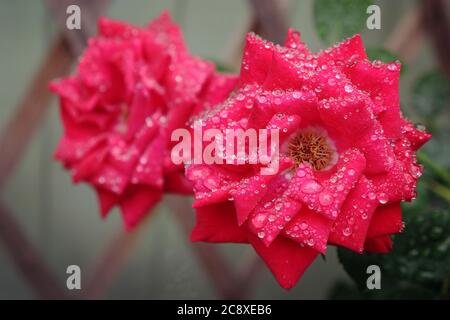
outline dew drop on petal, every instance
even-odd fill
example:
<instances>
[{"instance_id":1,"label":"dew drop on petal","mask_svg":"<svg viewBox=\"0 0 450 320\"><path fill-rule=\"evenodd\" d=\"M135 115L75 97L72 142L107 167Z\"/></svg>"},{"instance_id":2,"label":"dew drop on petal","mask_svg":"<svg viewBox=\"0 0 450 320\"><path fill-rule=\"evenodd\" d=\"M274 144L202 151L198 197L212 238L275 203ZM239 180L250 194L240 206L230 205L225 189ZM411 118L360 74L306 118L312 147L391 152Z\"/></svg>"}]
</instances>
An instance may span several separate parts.
<instances>
[{"instance_id":1,"label":"dew drop on petal","mask_svg":"<svg viewBox=\"0 0 450 320\"><path fill-rule=\"evenodd\" d=\"M345 227L347 228L344 228L342 232L344 236L348 237L349 236L351 235L351 229L349 227Z\"/></svg>"},{"instance_id":2,"label":"dew drop on petal","mask_svg":"<svg viewBox=\"0 0 450 320\"><path fill-rule=\"evenodd\" d=\"M252 224L257 228L261 228L263 226L266 219L266 216L263 214L259 214L252 218Z\"/></svg>"},{"instance_id":3,"label":"dew drop on petal","mask_svg":"<svg viewBox=\"0 0 450 320\"><path fill-rule=\"evenodd\" d=\"M330 205L333 201L333 198L330 192L324 191L319 196L319 201L321 205L326 206Z\"/></svg>"},{"instance_id":4,"label":"dew drop on petal","mask_svg":"<svg viewBox=\"0 0 450 320\"><path fill-rule=\"evenodd\" d=\"M306 230L308 228L308 224L306 222L302 222L300 225L300 229L302 230Z\"/></svg>"},{"instance_id":5,"label":"dew drop on petal","mask_svg":"<svg viewBox=\"0 0 450 320\"><path fill-rule=\"evenodd\" d=\"M314 194L318 192L322 189L322 186L320 184L313 180L310 180L306 182L301 186L301 191L307 194Z\"/></svg>"},{"instance_id":6,"label":"dew drop on petal","mask_svg":"<svg viewBox=\"0 0 450 320\"><path fill-rule=\"evenodd\" d=\"M300 177L304 177L306 174L304 170L298 170L297 172L297 176Z\"/></svg>"},{"instance_id":7,"label":"dew drop on petal","mask_svg":"<svg viewBox=\"0 0 450 320\"><path fill-rule=\"evenodd\" d=\"M388 201L388 196L384 193L380 193L377 198L380 204L386 204Z\"/></svg>"}]
</instances>

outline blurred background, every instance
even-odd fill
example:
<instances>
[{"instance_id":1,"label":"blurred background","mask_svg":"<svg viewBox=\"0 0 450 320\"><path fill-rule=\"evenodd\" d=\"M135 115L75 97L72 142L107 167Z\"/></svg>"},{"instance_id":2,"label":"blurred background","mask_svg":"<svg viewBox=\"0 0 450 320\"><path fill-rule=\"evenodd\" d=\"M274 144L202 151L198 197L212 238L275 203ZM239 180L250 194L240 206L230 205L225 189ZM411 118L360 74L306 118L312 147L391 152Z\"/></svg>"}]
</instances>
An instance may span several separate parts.
<instances>
[{"instance_id":1,"label":"blurred background","mask_svg":"<svg viewBox=\"0 0 450 320\"><path fill-rule=\"evenodd\" d=\"M376 1L292 0L279 1L253 0L128 0L102 1L98 7L95 1L63 1L0 0L0 127L2 134L0 140L0 299L31 299L57 296L61 293L70 297L138 299L224 298L311 299L362 297L340 263L334 246L329 248L325 259L318 258L291 292L281 289L267 269L254 262L254 251L247 246L231 245L214 245L214 251L207 245L189 243L187 230L192 221L173 212L180 209L173 204L183 201L186 208L189 201L167 196L135 234L124 235L120 215L116 209L104 222L99 217L96 196L87 185L72 185L70 176L52 157L61 132L56 98L46 91L47 80L54 74L66 74L71 71L87 37L95 32L95 22L97 13L143 26L167 8L182 27L187 45L194 54L214 61L221 69L238 72L243 41L246 32L253 30L275 41L281 41L288 25L301 31L303 41L315 52L360 31L371 59L400 60L404 64L401 81L401 98L403 113L414 122L424 125L434 134L433 140L425 147L420 159L427 169L420 189L426 198L417 199L418 204L406 206L406 211L436 217L423 232L434 237L423 239L422 249L438 248L442 254L435 256L429 252L410 253L410 246L419 246L405 241L396 252L397 263L389 261L395 279L399 266L415 264L416 271L406 270L405 280L431 289L431 293L447 297L450 271L450 228L448 209L450 198L450 141L449 118L450 32L449 25L450 1L380 0ZM81 32L65 30L66 6L73 3L80 4L83 23ZM74 292L66 289L66 268L70 265L79 265L82 273L82 290ZM368 30L366 26L366 8L372 3L381 7L381 30ZM440 272L417 280L423 265ZM238 274L249 282L233 291L233 279L240 285ZM341 261L355 266L350 257L342 252ZM415 230L413 225L424 226L418 215L410 230ZM62 288L43 288L42 282ZM420 237L409 231L410 239ZM415 261L419 255L426 261ZM48 297L46 290L55 293Z\"/></svg>"}]
</instances>

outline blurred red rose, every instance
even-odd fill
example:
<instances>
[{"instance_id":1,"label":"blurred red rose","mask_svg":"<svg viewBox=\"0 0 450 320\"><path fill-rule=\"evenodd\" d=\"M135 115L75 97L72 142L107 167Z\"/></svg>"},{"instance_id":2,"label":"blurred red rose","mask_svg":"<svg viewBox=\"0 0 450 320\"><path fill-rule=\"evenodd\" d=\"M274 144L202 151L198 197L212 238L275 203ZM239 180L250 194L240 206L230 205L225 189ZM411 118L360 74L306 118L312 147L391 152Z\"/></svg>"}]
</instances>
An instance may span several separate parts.
<instances>
[{"instance_id":1,"label":"blurred red rose","mask_svg":"<svg viewBox=\"0 0 450 320\"><path fill-rule=\"evenodd\" d=\"M213 64L191 55L185 46L179 27L173 23L166 12L144 28L135 27L126 23L102 18L99 22L99 35L89 40L87 48L81 58L75 74L51 84L51 89L60 96L60 108L64 131L55 155L72 174L74 182L86 182L96 190L99 199L102 217L106 215L113 206L120 206L127 230L134 227L160 199L164 192L192 193L191 184L183 178L184 167L173 165L170 160L170 133L174 128L183 127L191 115L220 102L226 98L235 85L235 77L216 73Z\"/></svg>"}]
</instances>

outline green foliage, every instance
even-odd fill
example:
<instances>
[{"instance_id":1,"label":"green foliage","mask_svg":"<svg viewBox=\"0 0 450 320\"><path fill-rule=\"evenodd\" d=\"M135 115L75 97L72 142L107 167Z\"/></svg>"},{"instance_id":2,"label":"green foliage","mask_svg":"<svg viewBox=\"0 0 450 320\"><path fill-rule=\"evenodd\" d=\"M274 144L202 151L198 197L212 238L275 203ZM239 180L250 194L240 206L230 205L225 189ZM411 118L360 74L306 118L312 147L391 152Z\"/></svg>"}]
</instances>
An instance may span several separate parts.
<instances>
[{"instance_id":1,"label":"green foliage","mask_svg":"<svg viewBox=\"0 0 450 320\"><path fill-rule=\"evenodd\" d=\"M366 12L368 6L372 4L372 0L338 0L315 0L314 5L314 14L316 30L321 39L327 44L331 44L340 41L345 38L349 37L361 31L365 26L367 17Z\"/></svg>"},{"instance_id":2,"label":"green foliage","mask_svg":"<svg viewBox=\"0 0 450 320\"><path fill-rule=\"evenodd\" d=\"M413 86L411 104L413 112L420 121L425 124L427 130L433 134L433 138L424 146L423 150L428 156L428 158L434 160L425 164L428 166L433 166L433 161L445 166L446 173L450 167L450 156L449 152L444 152L450 148L449 144L450 138L450 129L448 117L446 113L450 105L450 84L445 74L439 70L431 70L419 77Z\"/></svg>"},{"instance_id":3,"label":"green foliage","mask_svg":"<svg viewBox=\"0 0 450 320\"><path fill-rule=\"evenodd\" d=\"M210 61L215 64L216 68L217 71L219 72L228 73L232 73L233 71L231 67L224 63L216 59L212 58L206 58Z\"/></svg>"},{"instance_id":4,"label":"green foliage","mask_svg":"<svg viewBox=\"0 0 450 320\"><path fill-rule=\"evenodd\" d=\"M419 194L423 195L412 204L404 204L403 213L406 228L403 233L394 236L394 250L388 254L371 254L367 253L360 255L345 249L338 249L338 256L346 271L355 283L355 285L349 285L343 282L336 284L331 293L332 298L404 299L409 298L413 299L426 298L434 299L443 298L449 298L450 264L450 212L445 204L441 207L430 207L434 195L427 188L424 181L419 187ZM381 290L367 290L366 285L367 276L366 267L373 264L379 265L382 271L381 284Z\"/></svg>"},{"instance_id":5,"label":"green foliage","mask_svg":"<svg viewBox=\"0 0 450 320\"><path fill-rule=\"evenodd\" d=\"M412 103L415 110L425 121L429 120L440 114L443 110L449 106L450 100L449 82L446 76L441 71L433 70L420 77L414 86Z\"/></svg>"}]
</instances>

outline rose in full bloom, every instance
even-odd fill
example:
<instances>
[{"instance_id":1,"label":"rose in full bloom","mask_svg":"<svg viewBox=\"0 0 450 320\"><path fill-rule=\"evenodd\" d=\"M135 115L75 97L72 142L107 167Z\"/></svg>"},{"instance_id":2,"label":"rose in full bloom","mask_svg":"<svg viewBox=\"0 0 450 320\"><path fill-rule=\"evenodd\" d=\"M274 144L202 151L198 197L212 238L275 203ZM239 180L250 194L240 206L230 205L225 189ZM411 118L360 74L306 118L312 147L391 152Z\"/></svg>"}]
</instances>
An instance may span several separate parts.
<instances>
[{"instance_id":1,"label":"rose in full bloom","mask_svg":"<svg viewBox=\"0 0 450 320\"><path fill-rule=\"evenodd\" d=\"M299 32L290 29L285 46L274 45L250 33L247 37L237 92L224 103L213 109L202 119L204 128L230 129L279 129L279 169L269 175L261 175L261 161L255 163L193 164L186 169L187 177L193 182L195 194L196 224L191 235L192 241L249 243L266 263L282 287L292 288L317 255L325 253L328 244L345 247L358 252L388 252L392 249L391 236L403 229L400 202L414 200L416 183L423 169L417 162L415 153L431 136L415 127L402 116L399 105L399 80L400 64L368 60L361 38L357 35L325 51L311 53L301 41Z\"/></svg>"},{"instance_id":2,"label":"rose in full bloom","mask_svg":"<svg viewBox=\"0 0 450 320\"><path fill-rule=\"evenodd\" d=\"M170 160L170 134L174 128L183 127L191 116L224 100L236 84L236 77L217 73L213 64L191 55L185 46L179 27L173 23L166 12L143 29L126 23L103 18L98 22L99 34L90 40L87 48L81 58L75 74L51 84L51 89L59 95L61 115L64 131L55 155L71 172L74 182L86 182L95 189L100 203L101 213L104 217L114 206L120 206L127 230L136 225L160 199L164 192L192 193L192 186L184 177L184 167L174 165Z\"/></svg>"}]
</instances>

